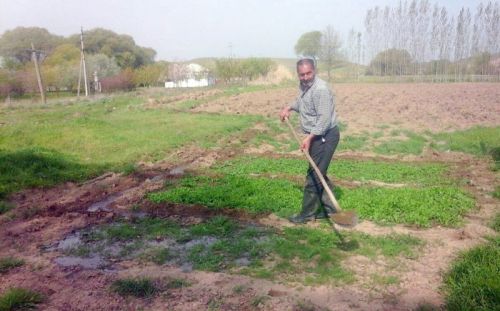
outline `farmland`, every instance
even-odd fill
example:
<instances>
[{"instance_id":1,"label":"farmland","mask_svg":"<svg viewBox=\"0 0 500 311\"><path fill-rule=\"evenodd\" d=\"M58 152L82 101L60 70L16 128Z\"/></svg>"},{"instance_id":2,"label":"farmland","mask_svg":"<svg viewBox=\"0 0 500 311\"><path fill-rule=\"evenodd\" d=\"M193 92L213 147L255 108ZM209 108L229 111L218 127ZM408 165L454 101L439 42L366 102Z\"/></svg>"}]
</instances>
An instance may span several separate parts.
<instances>
[{"instance_id":1,"label":"farmland","mask_svg":"<svg viewBox=\"0 0 500 311\"><path fill-rule=\"evenodd\" d=\"M354 228L343 228L323 219L297 227L285 219L300 210L306 162L288 130L277 118L280 109L295 98L297 88L286 85L226 87L178 91L152 88L86 99L54 99L44 106L26 101L6 103L0 109L0 294L17 287L35 292L21 292L44 309L107 310L139 309L154 310L380 310L437 309L464 303L449 294L461 265L454 260L475 260L460 253L483 244L476 252L498 253L498 213L500 125L500 88L495 83L417 84L334 84L342 138L328 174L335 184L335 193L344 209L357 211L361 222ZM297 127L297 116L291 119Z\"/></svg>"}]
</instances>

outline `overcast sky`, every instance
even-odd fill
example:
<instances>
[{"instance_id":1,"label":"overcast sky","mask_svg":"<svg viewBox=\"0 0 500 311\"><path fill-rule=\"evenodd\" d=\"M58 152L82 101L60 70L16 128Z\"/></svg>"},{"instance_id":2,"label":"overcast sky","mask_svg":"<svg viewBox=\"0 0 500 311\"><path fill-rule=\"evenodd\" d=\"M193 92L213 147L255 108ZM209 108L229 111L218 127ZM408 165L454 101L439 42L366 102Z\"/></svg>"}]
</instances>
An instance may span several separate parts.
<instances>
[{"instance_id":1,"label":"overcast sky","mask_svg":"<svg viewBox=\"0 0 500 311\"><path fill-rule=\"evenodd\" d=\"M29 27L34 26L46 28L50 33L66 36L79 32L81 25L86 30L98 27L109 29L117 33L131 35L138 45L152 48L157 51L157 60L186 60L198 57L223 57L231 55L238 57L295 57L293 48L301 34L314 30L323 30L327 25L331 25L345 36L352 27L359 31L363 31L363 21L367 10L377 5L395 7L400 0L226 0L48 0L0 0L0 34L19 26ZM431 4L437 3L441 6L446 6L455 16L463 6L474 9L481 0L430 0Z\"/></svg>"}]
</instances>

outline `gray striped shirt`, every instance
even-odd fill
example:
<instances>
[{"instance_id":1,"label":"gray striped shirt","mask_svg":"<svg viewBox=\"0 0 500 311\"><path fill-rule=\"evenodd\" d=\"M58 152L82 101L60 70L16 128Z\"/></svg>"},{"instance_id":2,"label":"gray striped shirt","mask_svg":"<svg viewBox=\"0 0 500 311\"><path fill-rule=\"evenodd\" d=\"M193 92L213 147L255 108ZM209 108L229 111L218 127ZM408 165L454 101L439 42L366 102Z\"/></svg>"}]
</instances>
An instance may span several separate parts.
<instances>
[{"instance_id":1,"label":"gray striped shirt","mask_svg":"<svg viewBox=\"0 0 500 311\"><path fill-rule=\"evenodd\" d=\"M329 88L327 83L319 78L315 77L313 84L310 88L301 91L295 102L290 105L291 109L299 113L300 116L301 126L304 133L320 136L324 135L326 131L336 126L338 122L335 110L335 98L334 94Z\"/></svg>"}]
</instances>

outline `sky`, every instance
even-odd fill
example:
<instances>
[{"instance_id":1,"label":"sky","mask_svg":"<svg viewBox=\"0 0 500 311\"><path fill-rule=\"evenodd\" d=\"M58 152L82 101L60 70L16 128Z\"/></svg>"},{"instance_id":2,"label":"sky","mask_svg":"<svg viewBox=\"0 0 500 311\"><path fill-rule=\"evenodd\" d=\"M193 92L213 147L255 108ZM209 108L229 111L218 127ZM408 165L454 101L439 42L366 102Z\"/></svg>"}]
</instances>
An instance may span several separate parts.
<instances>
[{"instance_id":1,"label":"sky","mask_svg":"<svg viewBox=\"0 0 500 311\"><path fill-rule=\"evenodd\" d=\"M331 24L343 37L353 28L357 31L364 31L363 23L367 10L376 6L396 7L400 0L232 0L55 0L0 0L0 35L19 26L28 27L41 27L56 35L68 36L79 32L82 26L84 31L99 27L111 30L119 34L126 34L132 36L138 45L152 48L157 52L157 60L179 61L202 57L285 57L295 58L294 47L299 37L304 33L315 30L321 31ZM481 0L430 0L431 4L437 3L448 8L449 12L456 16L462 7L475 8Z\"/></svg>"}]
</instances>

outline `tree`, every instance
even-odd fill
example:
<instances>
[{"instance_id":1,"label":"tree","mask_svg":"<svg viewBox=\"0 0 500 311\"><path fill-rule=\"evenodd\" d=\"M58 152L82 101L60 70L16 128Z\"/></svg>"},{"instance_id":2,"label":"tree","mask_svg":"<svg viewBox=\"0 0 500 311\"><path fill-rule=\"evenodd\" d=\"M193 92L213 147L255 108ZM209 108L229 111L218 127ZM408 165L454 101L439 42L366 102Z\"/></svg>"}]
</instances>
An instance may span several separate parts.
<instances>
[{"instance_id":1,"label":"tree","mask_svg":"<svg viewBox=\"0 0 500 311\"><path fill-rule=\"evenodd\" d=\"M134 74L134 82L136 86L141 86L148 87L157 85L159 81L161 76L165 70L164 65L156 64L149 64L151 65L144 66L137 69Z\"/></svg>"},{"instance_id":2,"label":"tree","mask_svg":"<svg viewBox=\"0 0 500 311\"><path fill-rule=\"evenodd\" d=\"M62 44L55 48L53 52L45 60L43 64L44 80L47 87L57 89L55 90L66 89L71 90L76 83L78 78L80 55L79 49L70 44Z\"/></svg>"},{"instance_id":3,"label":"tree","mask_svg":"<svg viewBox=\"0 0 500 311\"><path fill-rule=\"evenodd\" d=\"M6 60L14 61L23 64L31 61L31 54L29 50L31 47L31 43L33 43L36 49L42 50L47 55L51 53L55 47L63 42L63 38L49 33L45 28L31 27L19 27L5 32L0 38L0 56L3 56Z\"/></svg>"},{"instance_id":4,"label":"tree","mask_svg":"<svg viewBox=\"0 0 500 311\"><path fill-rule=\"evenodd\" d=\"M408 60L411 60L411 56L408 51L404 50L392 49L388 49L390 50L383 51L377 54L371 62L370 62L368 74L381 75L386 75L386 73L393 73L397 75L402 75L406 73L408 64Z\"/></svg>"},{"instance_id":5,"label":"tree","mask_svg":"<svg viewBox=\"0 0 500 311\"><path fill-rule=\"evenodd\" d=\"M339 50L341 46L341 42L339 34L334 30L333 26L328 25L322 34L321 38L320 61L324 64L327 71L328 81L331 81L331 72L333 68L334 62L339 56Z\"/></svg>"},{"instance_id":6,"label":"tree","mask_svg":"<svg viewBox=\"0 0 500 311\"><path fill-rule=\"evenodd\" d=\"M98 53L100 54L91 54L86 56L86 65L87 71L90 76L94 75L95 72L100 80L103 78L117 75L120 71L120 67L119 67L114 59L107 56L107 55Z\"/></svg>"},{"instance_id":7,"label":"tree","mask_svg":"<svg viewBox=\"0 0 500 311\"><path fill-rule=\"evenodd\" d=\"M297 55L301 55L305 57L312 57L315 61L321 51L321 41L322 33L319 31L312 31L303 34L298 40L294 48Z\"/></svg>"},{"instance_id":8,"label":"tree","mask_svg":"<svg viewBox=\"0 0 500 311\"><path fill-rule=\"evenodd\" d=\"M152 48L144 48L136 45L132 37L127 35L120 35L112 31L100 28L97 28L84 32L84 41L86 53L94 54L104 54L111 58L115 58L118 65L122 68L137 68L144 65L153 64L156 53ZM75 34L68 39L69 41L77 46L80 46L80 34Z\"/></svg>"}]
</instances>

